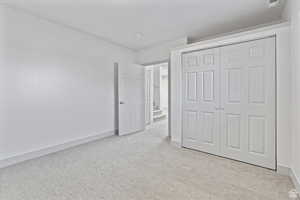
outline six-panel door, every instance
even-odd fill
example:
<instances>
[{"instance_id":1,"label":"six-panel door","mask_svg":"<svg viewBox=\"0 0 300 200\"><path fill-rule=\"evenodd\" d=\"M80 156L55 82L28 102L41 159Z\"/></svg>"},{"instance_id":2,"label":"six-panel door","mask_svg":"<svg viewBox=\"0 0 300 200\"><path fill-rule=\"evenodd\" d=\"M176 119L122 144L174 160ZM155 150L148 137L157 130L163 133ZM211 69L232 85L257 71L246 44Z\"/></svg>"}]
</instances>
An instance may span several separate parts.
<instances>
[{"instance_id":1,"label":"six-panel door","mask_svg":"<svg viewBox=\"0 0 300 200\"><path fill-rule=\"evenodd\" d=\"M183 139L183 146L207 152L214 153L219 152L219 142L220 138L219 133L219 121L220 119L216 109L220 103L219 100L219 49L212 49L191 53L183 56L183 97L182 101L183 105L183 128L184 132Z\"/></svg>"},{"instance_id":2,"label":"six-panel door","mask_svg":"<svg viewBox=\"0 0 300 200\"><path fill-rule=\"evenodd\" d=\"M275 38L269 38L248 42L207 50L189 53L183 55L183 140L183 146L207 152L265 167L273 169L276 169L275 156L275 56Z\"/></svg>"},{"instance_id":3,"label":"six-panel door","mask_svg":"<svg viewBox=\"0 0 300 200\"><path fill-rule=\"evenodd\" d=\"M275 37L223 47L220 50L221 59L220 63L221 73L221 107L225 109L220 112L221 116L221 151L224 156L242 161L269 168L276 169L275 158Z\"/></svg>"}]
</instances>

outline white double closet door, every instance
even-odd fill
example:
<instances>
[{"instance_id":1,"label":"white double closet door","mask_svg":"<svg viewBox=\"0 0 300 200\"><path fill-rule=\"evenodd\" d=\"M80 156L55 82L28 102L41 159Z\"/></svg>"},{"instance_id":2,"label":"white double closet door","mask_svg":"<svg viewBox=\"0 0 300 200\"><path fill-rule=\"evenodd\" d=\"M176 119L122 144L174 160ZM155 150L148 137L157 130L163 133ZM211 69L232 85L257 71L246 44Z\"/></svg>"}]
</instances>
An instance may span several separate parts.
<instances>
[{"instance_id":1,"label":"white double closet door","mask_svg":"<svg viewBox=\"0 0 300 200\"><path fill-rule=\"evenodd\" d=\"M182 111L183 129L182 146L245 162L276 170L276 156L275 99L275 37L271 37L263 39L193 52L187 53L182 55L183 65L183 86Z\"/></svg>"}]
</instances>

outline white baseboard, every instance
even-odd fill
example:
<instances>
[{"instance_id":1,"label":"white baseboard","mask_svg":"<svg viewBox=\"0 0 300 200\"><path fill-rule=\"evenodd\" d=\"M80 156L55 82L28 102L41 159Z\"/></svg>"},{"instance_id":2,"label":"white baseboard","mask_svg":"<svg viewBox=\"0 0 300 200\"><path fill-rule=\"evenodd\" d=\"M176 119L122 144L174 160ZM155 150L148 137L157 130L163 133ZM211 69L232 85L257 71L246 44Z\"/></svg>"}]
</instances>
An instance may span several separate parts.
<instances>
[{"instance_id":1,"label":"white baseboard","mask_svg":"<svg viewBox=\"0 0 300 200\"><path fill-rule=\"evenodd\" d=\"M300 195L300 181L299 177L296 176L296 174L292 168L290 171L290 176L295 186L295 187L299 193Z\"/></svg>"},{"instance_id":2,"label":"white baseboard","mask_svg":"<svg viewBox=\"0 0 300 200\"><path fill-rule=\"evenodd\" d=\"M290 171L291 169L289 167L281 165L277 165L277 173L281 175L288 176L290 176Z\"/></svg>"},{"instance_id":3,"label":"white baseboard","mask_svg":"<svg viewBox=\"0 0 300 200\"><path fill-rule=\"evenodd\" d=\"M115 131L109 131L99 134L91 135L83 138L77 139L71 141L56 145L37 150L14 156L1 160L0 161L0 168L2 168L19 163L25 161L40 157L49 154L64 150L73 147L90 142L101 139L111 136L115 135Z\"/></svg>"},{"instance_id":4,"label":"white baseboard","mask_svg":"<svg viewBox=\"0 0 300 200\"><path fill-rule=\"evenodd\" d=\"M172 141L172 137L171 139L170 137L171 145L181 148L182 147L180 142L173 140Z\"/></svg>"},{"instance_id":5,"label":"white baseboard","mask_svg":"<svg viewBox=\"0 0 300 200\"><path fill-rule=\"evenodd\" d=\"M299 177L297 177L293 169L290 168L285 166L278 165L277 168L277 173L281 174L282 175L290 176L291 179L294 185L298 192L300 192L300 182Z\"/></svg>"}]
</instances>

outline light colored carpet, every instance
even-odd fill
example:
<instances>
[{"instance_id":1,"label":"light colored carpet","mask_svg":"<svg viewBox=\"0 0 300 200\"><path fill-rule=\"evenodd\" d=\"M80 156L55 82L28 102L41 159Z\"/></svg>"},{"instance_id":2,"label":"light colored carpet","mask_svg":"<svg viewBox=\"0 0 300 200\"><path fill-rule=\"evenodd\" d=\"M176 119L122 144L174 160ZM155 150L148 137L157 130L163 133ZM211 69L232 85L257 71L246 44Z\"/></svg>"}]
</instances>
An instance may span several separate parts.
<instances>
[{"instance_id":1,"label":"light colored carpet","mask_svg":"<svg viewBox=\"0 0 300 200\"><path fill-rule=\"evenodd\" d=\"M36 159L0 170L0 200L129 200L283 200L288 199L287 193L293 186L289 178L279 175L272 171L265 169L195 151L179 148L170 144L165 138L167 130L166 123L160 122L144 132L122 137L115 136Z\"/></svg>"}]
</instances>

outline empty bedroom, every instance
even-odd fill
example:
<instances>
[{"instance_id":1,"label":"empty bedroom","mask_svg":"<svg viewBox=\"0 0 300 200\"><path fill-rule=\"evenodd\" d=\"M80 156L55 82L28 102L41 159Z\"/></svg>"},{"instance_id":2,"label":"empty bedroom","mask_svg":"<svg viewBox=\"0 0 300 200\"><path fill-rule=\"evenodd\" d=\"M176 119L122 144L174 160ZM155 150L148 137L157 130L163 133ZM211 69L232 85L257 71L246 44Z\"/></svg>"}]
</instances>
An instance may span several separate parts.
<instances>
[{"instance_id":1,"label":"empty bedroom","mask_svg":"<svg viewBox=\"0 0 300 200\"><path fill-rule=\"evenodd\" d=\"M1 0L0 5L0 200L291 200L300 200L300 0L48 0Z\"/></svg>"}]
</instances>

